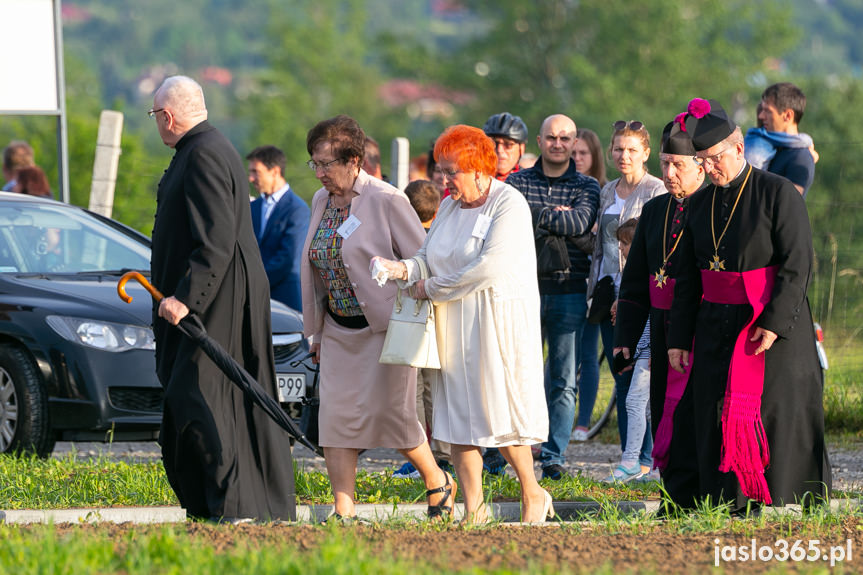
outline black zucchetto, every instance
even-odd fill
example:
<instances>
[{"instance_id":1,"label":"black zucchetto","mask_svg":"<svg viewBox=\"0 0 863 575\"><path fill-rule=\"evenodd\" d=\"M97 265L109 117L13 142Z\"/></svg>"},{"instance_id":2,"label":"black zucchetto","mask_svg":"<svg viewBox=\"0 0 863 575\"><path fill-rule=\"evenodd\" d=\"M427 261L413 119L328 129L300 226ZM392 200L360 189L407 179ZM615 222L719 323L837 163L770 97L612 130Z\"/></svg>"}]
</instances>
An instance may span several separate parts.
<instances>
[{"instance_id":1,"label":"black zucchetto","mask_svg":"<svg viewBox=\"0 0 863 575\"><path fill-rule=\"evenodd\" d=\"M690 136L695 150L700 151L706 150L721 142L733 133L737 126L731 120L720 104L713 100L707 100L696 98L689 102L684 121L685 129Z\"/></svg>"},{"instance_id":2,"label":"black zucchetto","mask_svg":"<svg viewBox=\"0 0 863 575\"><path fill-rule=\"evenodd\" d=\"M694 147L689 133L684 130L682 125L676 121L672 121L667 124L664 129L662 135L660 152L666 154L670 154L686 156L694 156L696 151Z\"/></svg>"}]
</instances>

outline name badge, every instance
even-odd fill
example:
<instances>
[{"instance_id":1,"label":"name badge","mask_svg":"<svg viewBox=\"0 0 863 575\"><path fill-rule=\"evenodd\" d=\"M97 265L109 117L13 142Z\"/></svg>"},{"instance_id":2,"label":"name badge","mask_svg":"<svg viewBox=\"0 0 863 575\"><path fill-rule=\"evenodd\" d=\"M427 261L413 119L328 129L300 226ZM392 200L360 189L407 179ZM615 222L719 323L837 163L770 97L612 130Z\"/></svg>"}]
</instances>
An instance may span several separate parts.
<instances>
[{"instance_id":1,"label":"name badge","mask_svg":"<svg viewBox=\"0 0 863 575\"><path fill-rule=\"evenodd\" d=\"M476 221L472 232L472 236L481 240L485 239L489 229L491 222L491 218L484 214L479 214Z\"/></svg>"},{"instance_id":2,"label":"name badge","mask_svg":"<svg viewBox=\"0 0 863 575\"><path fill-rule=\"evenodd\" d=\"M355 230L361 225L361 222L355 215L351 214L336 230L339 235L346 239L350 237Z\"/></svg>"}]
</instances>

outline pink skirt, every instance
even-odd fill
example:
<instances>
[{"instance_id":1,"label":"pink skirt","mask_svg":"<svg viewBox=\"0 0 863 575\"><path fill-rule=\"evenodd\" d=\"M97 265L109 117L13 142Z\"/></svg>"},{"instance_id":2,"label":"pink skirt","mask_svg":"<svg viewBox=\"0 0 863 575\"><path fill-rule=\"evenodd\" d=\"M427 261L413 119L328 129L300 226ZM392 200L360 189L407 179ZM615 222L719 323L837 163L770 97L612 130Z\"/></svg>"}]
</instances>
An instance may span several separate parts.
<instances>
[{"instance_id":1,"label":"pink skirt","mask_svg":"<svg viewBox=\"0 0 863 575\"><path fill-rule=\"evenodd\" d=\"M322 447L366 449L381 447L400 449L411 449L420 445L426 438L417 416L416 407L416 369L411 367L380 364L379 360L386 332L373 333L370 328L354 329L342 327L326 315L321 340L319 442Z\"/></svg>"}]
</instances>

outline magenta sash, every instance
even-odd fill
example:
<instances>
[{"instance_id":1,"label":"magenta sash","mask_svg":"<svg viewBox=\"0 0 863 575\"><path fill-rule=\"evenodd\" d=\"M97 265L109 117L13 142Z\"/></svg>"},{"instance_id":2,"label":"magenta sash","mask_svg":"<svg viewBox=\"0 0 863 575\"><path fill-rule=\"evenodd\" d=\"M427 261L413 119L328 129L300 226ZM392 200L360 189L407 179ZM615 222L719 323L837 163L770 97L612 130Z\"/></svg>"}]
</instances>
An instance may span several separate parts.
<instances>
[{"instance_id":1,"label":"magenta sash","mask_svg":"<svg viewBox=\"0 0 863 575\"><path fill-rule=\"evenodd\" d=\"M657 429L652 455L655 467L664 470L668 464L670 444L673 431L673 416L677 406L681 399L686 387L691 369L694 355L690 349L690 362L683 373L679 373L668 364L667 369L667 382L663 410ZM650 282L650 299L652 307L664 310L670 310L673 300L675 280L670 277L662 288L658 287L654 282ZM661 329L661 326L652 326L652 329Z\"/></svg>"},{"instance_id":2,"label":"magenta sash","mask_svg":"<svg viewBox=\"0 0 863 575\"><path fill-rule=\"evenodd\" d=\"M657 287L655 281L651 279L649 286L649 294L651 306L663 310L670 310L673 300L674 292L674 288L676 281L674 278L668 278L664 286L662 287Z\"/></svg>"},{"instance_id":3,"label":"magenta sash","mask_svg":"<svg viewBox=\"0 0 863 575\"><path fill-rule=\"evenodd\" d=\"M736 473L743 495L769 505L772 501L764 474L770 458L766 434L761 417L761 399L763 390L765 369L765 354L754 355L761 341L750 342L755 322L771 299L778 265L744 272L719 272L708 270L701 270L704 300L720 304L749 304L753 309L751 317L736 339L730 364L722 414L722 447L719 471Z\"/></svg>"}]
</instances>

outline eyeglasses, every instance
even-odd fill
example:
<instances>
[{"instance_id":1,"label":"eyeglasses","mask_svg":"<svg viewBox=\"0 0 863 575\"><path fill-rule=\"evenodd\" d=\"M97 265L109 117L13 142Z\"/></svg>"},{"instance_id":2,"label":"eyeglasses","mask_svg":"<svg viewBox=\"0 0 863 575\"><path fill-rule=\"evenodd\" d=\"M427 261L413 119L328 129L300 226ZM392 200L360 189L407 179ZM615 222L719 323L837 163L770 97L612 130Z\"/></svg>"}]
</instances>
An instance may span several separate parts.
<instances>
[{"instance_id":1,"label":"eyeglasses","mask_svg":"<svg viewBox=\"0 0 863 575\"><path fill-rule=\"evenodd\" d=\"M721 160L722 155L734 146L736 144L730 144L724 148L724 149L717 153L712 156L702 158L696 157L696 161L698 164L706 169L713 165L718 164Z\"/></svg>"},{"instance_id":2,"label":"eyeglasses","mask_svg":"<svg viewBox=\"0 0 863 575\"><path fill-rule=\"evenodd\" d=\"M153 119L158 112L166 111L165 110L165 108L161 108L157 109L151 109L147 112L148 118Z\"/></svg>"},{"instance_id":3,"label":"eyeglasses","mask_svg":"<svg viewBox=\"0 0 863 575\"><path fill-rule=\"evenodd\" d=\"M499 146L503 147L506 150L510 150L516 147L520 143L506 138L498 137L492 138L496 149Z\"/></svg>"},{"instance_id":4,"label":"eyeglasses","mask_svg":"<svg viewBox=\"0 0 863 575\"><path fill-rule=\"evenodd\" d=\"M306 164L309 168L315 171L320 170L325 173L329 171L332 165L333 164L340 161L338 158L328 162L318 163L313 160L309 160Z\"/></svg>"},{"instance_id":5,"label":"eyeglasses","mask_svg":"<svg viewBox=\"0 0 863 575\"><path fill-rule=\"evenodd\" d=\"M643 122L637 121L628 121L620 120L613 123L614 130L619 131L623 130L628 128L634 131L641 130L644 126Z\"/></svg>"},{"instance_id":6,"label":"eyeglasses","mask_svg":"<svg viewBox=\"0 0 863 575\"><path fill-rule=\"evenodd\" d=\"M439 167L435 167L435 172L441 175L442 177L450 179L454 178L457 174L462 171L458 169L443 169Z\"/></svg>"}]
</instances>

